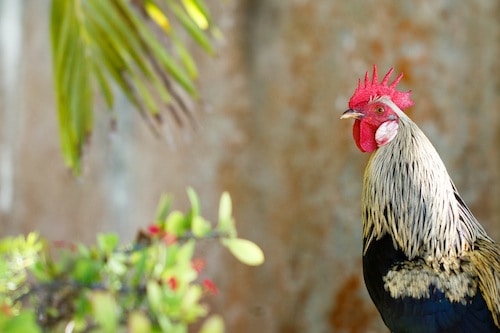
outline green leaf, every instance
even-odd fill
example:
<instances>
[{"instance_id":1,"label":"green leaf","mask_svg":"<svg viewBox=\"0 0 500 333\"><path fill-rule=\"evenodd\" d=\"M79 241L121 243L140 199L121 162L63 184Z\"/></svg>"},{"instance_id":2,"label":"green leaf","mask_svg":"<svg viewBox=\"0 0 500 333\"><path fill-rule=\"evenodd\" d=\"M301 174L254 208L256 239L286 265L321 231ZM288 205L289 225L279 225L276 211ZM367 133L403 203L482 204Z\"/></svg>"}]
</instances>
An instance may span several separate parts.
<instances>
[{"instance_id":1,"label":"green leaf","mask_svg":"<svg viewBox=\"0 0 500 333\"><path fill-rule=\"evenodd\" d=\"M163 194L160 199L159 203L157 207L155 220L159 222L164 222L166 219L169 212L170 211L173 199L171 195L167 195Z\"/></svg>"},{"instance_id":2,"label":"green leaf","mask_svg":"<svg viewBox=\"0 0 500 333\"><path fill-rule=\"evenodd\" d=\"M161 289L159 285L156 281L152 280L149 280L147 284L147 298L150 306L153 312L157 314L161 312L163 307L162 304L162 293Z\"/></svg>"},{"instance_id":3,"label":"green leaf","mask_svg":"<svg viewBox=\"0 0 500 333\"><path fill-rule=\"evenodd\" d=\"M192 79L196 79L198 76L198 72L196 64L193 58L189 52L186 48L181 40L174 35L172 33L172 40L176 49L177 53L179 56L188 74Z\"/></svg>"},{"instance_id":4,"label":"green leaf","mask_svg":"<svg viewBox=\"0 0 500 333\"><path fill-rule=\"evenodd\" d=\"M157 319L161 329L161 332L170 332L174 331L175 328L174 325L168 316L164 314L159 314L157 317Z\"/></svg>"},{"instance_id":5,"label":"green leaf","mask_svg":"<svg viewBox=\"0 0 500 333\"><path fill-rule=\"evenodd\" d=\"M224 192L221 197L219 207L219 221L227 220L231 219L232 215L232 207L231 200L230 196L228 192Z\"/></svg>"},{"instance_id":6,"label":"green leaf","mask_svg":"<svg viewBox=\"0 0 500 333\"><path fill-rule=\"evenodd\" d=\"M79 283L86 285L89 285L94 282L99 280L101 276L100 273L102 266L99 262L86 258L76 258L74 263L74 267L71 273L72 278Z\"/></svg>"},{"instance_id":7,"label":"green leaf","mask_svg":"<svg viewBox=\"0 0 500 333\"><path fill-rule=\"evenodd\" d=\"M221 316L217 315L212 315L205 321L199 332L200 333L224 333L225 329L224 322Z\"/></svg>"},{"instance_id":8,"label":"green leaf","mask_svg":"<svg viewBox=\"0 0 500 333\"><path fill-rule=\"evenodd\" d=\"M114 97L110 84L104 74L100 66L99 66L95 63L93 63L93 69L92 69L95 75L96 80L100 88L100 90L104 97L105 103L106 101L106 106L110 109L113 107L114 103Z\"/></svg>"},{"instance_id":9,"label":"green leaf","mask_svg":"<svg viewBox=\"0 0 500 333\"><path fill-rule=\"evenodd\" d=\"M150 1L146 1L145 4L144 9L145 7L146 12L153 21L166 32L169 33L172 31L171 25L167 17L157 5Z\"/></svg>"},{"instance_id":10,"label":"green leaf","mask_svg":"<svg viewBox=\"0 0 500 333\"><path fill-rule=\"evenodd\" d=\"M79 243L76 245L77 251L82 257L90 258L92 256L92 252L89 248L89 247L83 244Z\"/></svg>"},{"instance_id":11,"label":"green leaf","mask_svg":"<svg viewBox=\"0 0 500 333\"><path fill-rule=\"evenodd\" d=\"M222 240L222 244L229 249L230 252L240 261L245 264L252 266L256 266L261 265L264 261L264 255L262 250L254 243L248 240L237 238L227 238Z\"/></svg>"},{"instance_id":12,"label":"green leaf","mask_svg":"<svg viewBox=\"0 0 500 333\"><path fill-rule=\"evenodd\" d=\"M41 282L45 282L49 281L52 277L48 271L46 266L42 262L38 261L31 267L31 271L35 278ZM6 264L2 261L0 265ZM2 269L1 268L0 271L3 271L3 267ZM0 280L1 282L1 277Z\"/></svg>"},{"instance_id":13,"label":"green leaf","mask_svg":"<svg viewBox=\"0 0 500 333\"><path fill-rule=\"evenodd\" d=\"M182 25L188 32L197 43L204 48L207 53L211 54L215 53L213 47L209 39L204 32L198 25L178 4L171 0L169 0L167 3L176 17Z\"/></svg>"},{"instance_id":14,"label":"green leaf","mask_svg":"<svg viewBox=\"0 0 500 333\"><path fill-rule=\"evenodd\" d=\"M190 265L191 260L193 256L196 244L195 241L191 239L192 240L189 240L184 244L180 247L176 257L177 261L180 262L188 263Z\"/></svg>"},{"instance_id":15,"label":"green leaf","mask_svg":"<svg viewBox=\"0 0 500 333\"><path fill-rule=\"evenodd\" d=\"M177 263L178 259L178 254L181 244L177 243L174 243L166 247L162 244L158 244L157 252L158 256L158 260L157 258L158 263L162 263L163 268L162 269L160 273L160 274L164 271L165 267L171 267L175 265ZM159 268L156 269L160 270Z\"/></svg>"},{"instance_id":16,"label":"green leaf","mask_svg":"<svg viewBox=\"0 0 500 333\"><path fill-rule=\"evenodd\" d=\"M160 278L163 274L165 270L171 263L175 261L177 254L178 248L178 244L173 244L168 247L161 243L158 243L151 247L152 256L149 259L152 265L152 277L156 279Z\"/></svg>"},{"instance_id":17,"label":"green leaf","mask_svg":"<svg viewBox=\"0 0 500 333\"><path fill-rule=\"evenodd\" d=\"M192 260L194 253L196 244L195 240L191 239L179 246L176 252L175 256L168 266L168 269L163 272L163 277L174 276L178 278L179 285L179 289L182 289L184 286L193 281L197 278L197 273L192 264Z\"/></svg>"},{"instance_id":18,"label":"green leaf","mask_svg":"<svg viewBox=\"0 0 500 333\"><path fill-rule=\"evenodd\" d=\"M125 263L127 259L127 256L123 253L117 252L119 253L115 253L110 256L107 262L107 266L111 272L117 275L124 275L127 271L127 267Z\"/></svg>"},{"instance_id":19,"label":"green leaf","mask_svg":"<svg viewBox=\"0 0 500 333\"><path fill-rule=\"evenodd\" d=\"M210 23L210 17L208 11L202 2L195 0L181 0L186 10L189 15L198 26L200 29L205 30L209 27Z\"/></svg>"},{"instance_id":20,"label":"green leaf","mask_svg":"<svg viewBox=\"0 0 500 333\"><path fill-rule=\"evenodd\" d=\"M217 228L220 233L226 234L230 237L236 237L236 231L234 223L234 220L232 216L232 207L231 200L230 196L228 192L224 192L221 197L219 205L219 215Z\"/></svg>"},{"instance_id":21,"label":"green leaf","mask_svg":"<svg viewBox=\"0 0 500 333\"><path fill-rule=\"evenodd\" d=\"M92 314L95 320L98 325L101 332L110 333L117 332L119 321L119 315L118 306L115 299L110 293L106 292L102 292L92 292L90 295L90 299L92 307Z\"/></svg>"},{"instance_id":22,"label":"green leaf","mask_svg":"<svg viewBox=\"0 0 500 333\"><path fill-rule=\"evenodd\" d=\"M100 251L107 255L111 254L117 247L119 243L119 239L117 234L111 233L107 233L109 234L99 234L97 235L97 239L98 247Z\"/></svg>"},{"instance_id":23,"label":"green leaf","mask_svg":"<svg viewBox=\"0 0 500 333\"><path fill-rule=\"evenodd\" d=\"M150 333L151 331L151 323L148 317L142 312L138 311L134 311L129 315L128 322L128 331L131 333Z\"/></svg>"},{"instance_id":24,"label":"green leaf","mask_svg":"<svg viewBox=\"0 0 500 333\"><path fill-rule=\"evenodd\" d=\"M34 311L28 310L24 310L18 316L9 317L3 314L4 313L0 314L0 331L4 333L34 333L43 332L37 324L35 315Z\"/></svg>"},{"instance_id":25,"label":"green leaf","mask_svg":"<svg viewBox=\"0 0 500 333\"><path fill-rule=\"evenodd\" d=\"M136 287L141 282L142 278L148 275L150 273L146 270L148 266L148 253L147 249L142 249L144 250L135 251L131 254L130 259L131 264L134 268L133 273L130 280L133 287Z\"/></svg>"},{"instance_id":26,"label":"green leaf","mask_svg":"<svg viewBox=\"0 0 500 333\"><path fill-rule=\"evenodd\" d=\"M75 325L74 330L76 332L82 332L87 326L86 322L89 316L92 312L92 305L89 297L76 297L74 300L74 304L75 310L73 320Z\"/></svg>"},{"instance_id":27,"label":"green leaf","mask_svg":"<svg viewBox=\"0 0 500 333\"><path fill-rule=\"evenodd\" d=\"M199 199L195 191L190 187L187 190L188 197L190 201L191 207L192 216L198 216L200 213L200 204Z\"/></svg>"},{"instance_id":28,"label":"green leaf","mask_svg":"<svg viewBox=\"0 0 500 333\"><path fill-rule=\"evenodd\" d=\"M184 215L179 211L172 211L168 216L165 223L165 228L166 232L170 233L176 236L179 236L184 234L189 228L188 222Z\"/></svg>"},{"instance_id":29,"label":"green leaf","mask_svg":"<svg viewBox=\"0 0 500 333\"><path fill-rule=\"evenodd\" d=\"M37 252L41 250L43 246L39 236L36 232L30 232L26 237L26 245L32 249L32 250Z\"/></svg>"},{"instance_id":30,"label":"green leaf","mask_svg":"<svg viewBox=\"0 0 500 333\"><path fill-rule=\"evenodd\" d=\"M142 40L147 46L149 50L154 56L157 61L161 64L163 69L173 76L182 87L189 93L193 95L195 94L196 90L193 83L189 77L176 62L172 56L167 52L165 48L147 27L129 7L118 2L121 6L122 11L126 14L132 24L134 24Z\"/></svg>"},{"instance_id":31,"label":"green leaf","mask_svg":"<svg viewBox=\"0 0 500 333\"><path fill-rule=\"evenodd\" d=\"M191 230L194 236L197 237L201 238L207 236L212 230L210 223L200 216L196 216L192 221L192 223Z\"/></svg>"},{"instance_id":32,"label":"green leaf","mask_svg":"<svg viewBox=\"0 0 500 333\"><path fill-rule=\"evenodd\" d=\"M205 316L208 312L206 308L199 303L202 296L202 288L198 285L190 285L185 294L182 300L181 308L185 321L191 322L197 319L198 317Z\"/></svg>"},{"instance_id":33,"label":"green leaf","mask_svg":"<svg viewBox=\"0 0 500 333\"><path fill-rule=\"evenodd\" d=\"M91 64L85 51L86 43L82 29L81 16L77 14L81 8L75 1L54 1L51 10L51 35L53 60L54 82L59 119L59 131L63 155L66 163L76 174L80 174L80 156L88 134L92 128L92 105L90 81Z\"/></svg>"}]
</instances>

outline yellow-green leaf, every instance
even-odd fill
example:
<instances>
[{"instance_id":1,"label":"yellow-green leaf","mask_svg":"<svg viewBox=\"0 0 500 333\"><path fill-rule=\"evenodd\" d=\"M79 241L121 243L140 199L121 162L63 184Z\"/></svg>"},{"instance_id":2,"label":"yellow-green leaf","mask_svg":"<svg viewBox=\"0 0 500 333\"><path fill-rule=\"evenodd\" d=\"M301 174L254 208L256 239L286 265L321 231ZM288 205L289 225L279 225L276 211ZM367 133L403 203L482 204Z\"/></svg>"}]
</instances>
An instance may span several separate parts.
<instances>
[{"instance_id":1,"label":"yellow-green leaf","mask_svg":"<svg viewBox=\"0 0 500 333\"><path fill-rule=\"evenodd\" d=\"M128 322L128 328L130 333L150 333L151 331L151 324L149 318L143 313L139 311L134 311L129 315Z\"/></svg>"},{"instance_id":2,"label":"yellow-green leaf","mask_svg":"<svg viewBox=\"0 0 500 333\"><path fill-rule=\"evenodd\" d=\"M217 315L212 315L205 321L199 332L200 333L224 333L225 329L224 321L223 320L221 316Z\"/></svg>"},{"instance_id":3,"label":"yellow-green leaf","mask_svg":"<svg viewBox=\"0 0 500 333\"><path fill-rule=\"evenodd\" d=\"M235 238L228 238L222 240L222 244L229 249L230 252L240 261L245 264L252 266L256 266L261 265L264 261L264 254L262 250L254 243L250 241L245 239Z\"/></svg>"},{"instance_id":4,"label":"yellow-green leaf","mask_svg":"<svg viewBox=\"0 0 500 333\"><path fill-rule=\"evenodd\" d=\"M177 236L181 235L185 232L188 227L186 221L186 219L183 213L179 211L172 211L168 216L165 222L165 230L169 233Z\"/></svg>"},{"instance_id":5,"label":"yellow-green leaf","mask_svg":"<svg viewBox=\"0 0 500 333\"><path fill-rule=\"evenodd\" d=\"M156 281L152 280L150 280L147 284L147 296L148 302L152 310L155 314L161 313L163 307L162 304L162 291L159 285Z\"/></svg>"},{"instance_id":6,"label":"yellow-green leaf","mask_svg":"<svg viewBox=\"0 0 500 333\"><path fill-rule=\"evenodd\" d=\"M198 72L195 61L189 52L184 45L184 43L174 34L172 34L172 39L177 52L188 74L191 78L196 79L198 76Z\"/></svg>"},{"instance_id":7,"label":"yellow-green leaf","mask_svg":"<svg viewBox=\"0 0 500 333\"><path fill-rule=\"evenodd\" d=\"M221 197L219 205L219 212L218 223L217 227L218 231L230 237L236 237L236 229L234 224L234 220L232 216L232 205L230 196L228 192L224 192Z\"/></svg>"},{"instance_id":8,"label":"yellow-green leaf","mask_svg":"<svg viewBox=\"0 0 500 333\"><path fill-rule=\"evenodd\" d=\"M189 187L187 190L188 197L191 205L191 211L193 216L198 216L200 213L200 204L199 199L196 193L193 188Z\"/></svg>"},{"instance_id":9,"label":"yellow-green leaf","mask_svg":"<svg viewBox=\"0 0 500 333\"><path fill-rule=\"evenodd\" d=\"M195 216L192 221L191 231L195 237L200 237L200 238L205 236L211 231L211 227L210 223L200 216Z\"/></svg>"},{"instance_id":10,"label":"yellow-green leaf","mask_svg":"<svg viewBox=\"0 0 500 333\"><path fill-rule=\"evenodd\" d=\"M203 47L208 54L213 54L214 50L212 45L209 39L205 33L183 9L176 3L172 1L167 2L175 16L192 37L197 41L199 45Z\"/></svg>"},{"instance_id":11,"label":"yellow-green leaf","mask_svg":"<svg viewBox=\"0 0 500 333\"><path fill-rule=\"evenodd\" d=\"M232 205L230 196L228 192L223 192L220 199L219 208L219 221L224 220L230 219L232 216Z\"/></svg>"},{"instance_id":12,"label":"yellow-green leaf","mask_svg":"<svg viewBox=\"0 0 500 333\"><path fill-rule=\"evenodd\" d=\"M147 13L154 22L163 29L166 33L170 33L171 31L171 26L169 21L165 14L158 7L157 5L148 0L145 4L145 9Z\"/></svg>"},{"instance_id":13,"label":"yellow-green leaf","mask_svg":"<svg viewBox=\"0 0 500 333\"><path fill-rule=\"evenodd\" d=\"M189 0L183 0L182 2L186 10L186 11L193 20L202 30L206 30L209 26L208 13L203 11L204 8L201 7L197 1Z\"/></svg>"},{"instance_id":14,"label":"yellow-green leaf","mask_svg":"<svg viewBox=\"0 0 500 333\"><path fill-rule=\"evenodd\" d=\"M90 295L90 299L92 306L92 313L101 331L107 333L112 333L117 332L119 321L119 316L118 307L116 301L110 293L98 291L99 292L94 292Z\"/></svg>"},{"instance_id":15,"label":"yellow-green leaf","mask_svg":"<svg viewBox=\"0 0 500 333\"><path fill-rule=\"evenodd\" d=\"M173 199L171 195L167 195L163 194L160 199L157 209L155 217L156 221L162 223L164 222L170 210L172 203Z\"/></svg>"}]
</instances>

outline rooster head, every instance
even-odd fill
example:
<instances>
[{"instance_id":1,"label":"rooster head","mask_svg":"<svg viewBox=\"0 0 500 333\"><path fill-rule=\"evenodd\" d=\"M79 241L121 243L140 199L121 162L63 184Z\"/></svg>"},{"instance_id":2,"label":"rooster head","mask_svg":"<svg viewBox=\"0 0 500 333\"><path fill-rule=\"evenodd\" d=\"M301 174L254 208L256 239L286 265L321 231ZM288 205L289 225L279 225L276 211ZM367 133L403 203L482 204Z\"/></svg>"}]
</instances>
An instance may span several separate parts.
<instances>
[{"instance_id":1,"label":"rooster head","mask_svg":"<svg viewBox=\"0 0 500 333\"><path fill-rule=\"evenodd\" d=\"M390 142L396 136L399 126L399 118L397 108L401 111L413 105L414 104L410 96L412 92L402 92L395 89L404 74L400 74L390 85L388 82L393 71L392 67L383 78L381 82L378 81L377 67L374 64L371 82L367 71L364 78L364 85L359 78L358 82L358 86L349 101L349 109L342 114L341 119L354 118L353 135L358 148L363 152L371 152L380 147Z\"/></svg>"}]
</instances>

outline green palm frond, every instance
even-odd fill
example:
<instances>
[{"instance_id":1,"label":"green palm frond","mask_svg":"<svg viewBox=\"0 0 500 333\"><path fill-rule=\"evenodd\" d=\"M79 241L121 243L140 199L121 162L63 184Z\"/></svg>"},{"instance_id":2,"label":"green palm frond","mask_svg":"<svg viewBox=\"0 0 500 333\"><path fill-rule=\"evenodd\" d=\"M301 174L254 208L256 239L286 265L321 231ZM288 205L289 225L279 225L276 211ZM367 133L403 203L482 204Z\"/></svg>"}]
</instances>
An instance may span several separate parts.
<instances>
[{"instance_id":1,"label":"green palm frond","mask_svg":"<svg viewBox=\"0 0 500 333\"><path fill-rule=\"evenodd\" d=\"M100 92L107 106L111 110L114 104L114 87L118 87L141 114L154 131L162 122L162 112L168 111L177 125L192 122L193 118L182 96L198 97L194 82L198 74L196 63L176 31L181 27L209 54L214 54L210 33L214 31L210 15L202 0L52 0L51 19L51 34L54 78L61 144L65 163L78 175L81 171L81 158L83 147L93 128L93 98L96 90Z\"/></svg>"}]
</instances>

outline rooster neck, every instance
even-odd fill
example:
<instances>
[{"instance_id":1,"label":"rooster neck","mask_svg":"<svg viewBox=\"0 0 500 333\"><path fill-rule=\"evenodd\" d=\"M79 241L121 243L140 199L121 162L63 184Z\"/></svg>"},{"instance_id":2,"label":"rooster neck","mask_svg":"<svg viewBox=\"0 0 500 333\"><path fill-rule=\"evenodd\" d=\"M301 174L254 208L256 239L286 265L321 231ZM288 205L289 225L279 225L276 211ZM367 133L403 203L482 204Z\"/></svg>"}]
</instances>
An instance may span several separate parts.
<instances>
[{"instance_id":1,"label":"rooster neck","mask_svg":"<svg viewBox=\"0 0 500 333\"><path fill-rule=\"evenodd\" d=\"M477 235L485 233L458 195L443 163L433 146L423 133L400 109L400 127L397 135L393 141L373 153L365 171L363 189L362 212L364 244L365 252L372 240L377 240L387 234L391 235L395 248L401 249L408 258L420 257L440 261L444 258L460 256L466 251L471 249Z\"/></svg>"}]
</instances>

